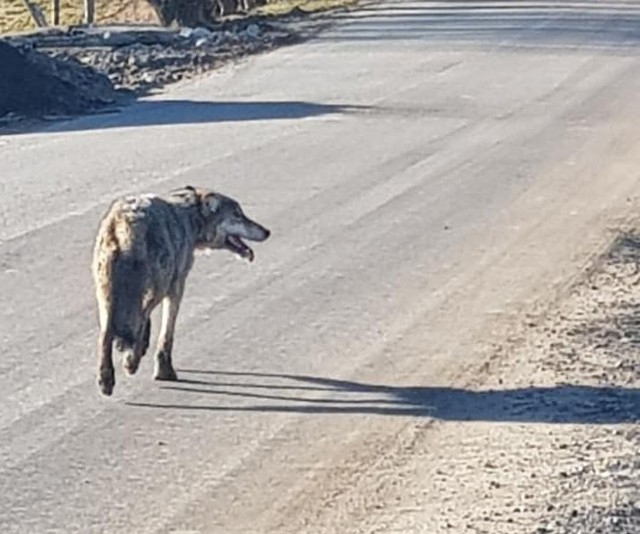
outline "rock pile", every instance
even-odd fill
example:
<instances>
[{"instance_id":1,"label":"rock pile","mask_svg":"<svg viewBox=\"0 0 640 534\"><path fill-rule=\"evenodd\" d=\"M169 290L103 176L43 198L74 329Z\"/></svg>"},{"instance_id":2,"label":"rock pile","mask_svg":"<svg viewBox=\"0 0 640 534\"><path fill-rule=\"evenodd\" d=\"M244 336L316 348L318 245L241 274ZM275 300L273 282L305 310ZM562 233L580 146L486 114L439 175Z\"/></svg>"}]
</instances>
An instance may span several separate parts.
<instances>
[{"instance_id":1,"label":"rock pile","mask_svg":"<svg viewBox=\"0 0 640 534\"><path fill-rule=\"evenodd\" d=\"M34 50L16 47L4 42L0 41L0 65L2 65L2 76L0 76L0 117L12 116L39 117L46 115L70 115L90 112L116 102L118 94L107 77L72 57L56 59Z\"/></svg>"},{"instance_id":2,"label":"rock pile","mask_svg":"<svg viewBox=\"0 0 640 534\"><path fill-rule=\"evenodd\" d=\"M130 89L140 94L167 84L188 78L216 67L231 59L259 51L271 49L293 38L293 34L289 31L265 24L252 23L236 30L222 30L214 32L204 28L185 28L174 34L171 42L145 44L138 42L125 46L114 48L109 47L77 49L72 52L77 58L107 75L115 87ZM63 55L68 52L57 52Z\"/></svg>"}]
</instances>

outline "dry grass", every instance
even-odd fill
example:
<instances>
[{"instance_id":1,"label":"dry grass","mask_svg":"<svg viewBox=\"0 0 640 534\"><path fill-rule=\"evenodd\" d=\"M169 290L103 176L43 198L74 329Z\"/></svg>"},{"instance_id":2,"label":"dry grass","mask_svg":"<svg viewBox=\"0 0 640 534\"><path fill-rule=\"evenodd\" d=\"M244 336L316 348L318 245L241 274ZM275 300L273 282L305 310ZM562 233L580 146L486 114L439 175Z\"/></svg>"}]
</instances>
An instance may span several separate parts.
<instances>
[{"instance_id":1,"label":"dry grass","mask_svg":"<svg viewBox=\"0 0 640 534\"><path fill-rule=\"evenodd\" d=\"M157 19L153 10L145 0L96 0L96 22L100 24L117 22L138 23L157 23ZM354 4L357 0L275 0L255 11L260 14L283 15L298 7L309 12L316 12ZM0 33L18 32L34 29L35 25L28 12L22 0L0 0ZM60 0L61 6L61 25L68 25L78 24L82 22L83 10L83 0ZM42 11L48 21L52 21L51 0L32 0Z\"/></svg>"},{"instance_id":2,"label":"dry grass","mask_svg":"<svg viewBox=\"0 0 640 534\"><path fill-rule=\"evenodd\" d=\"M145 0L96 0L96 19L97 23L118 22L130 22L153 23L158 22L155 14ZM35 25L28 12L22 0L0 0L0 33L15 32L34 29ZM60 0L61 8L61 25L67 25L78 24L82 22L83 12L83 0ZM33 0L33 3L39 6L48 21L52 20L51 0Z\"/></svg>"}]
</instances>

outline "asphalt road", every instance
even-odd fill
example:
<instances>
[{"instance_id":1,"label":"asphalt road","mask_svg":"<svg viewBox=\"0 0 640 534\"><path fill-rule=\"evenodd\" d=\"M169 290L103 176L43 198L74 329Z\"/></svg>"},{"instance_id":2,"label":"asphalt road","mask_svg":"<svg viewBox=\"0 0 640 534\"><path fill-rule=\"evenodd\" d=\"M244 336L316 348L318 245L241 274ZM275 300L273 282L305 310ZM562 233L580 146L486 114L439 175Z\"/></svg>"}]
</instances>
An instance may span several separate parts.
<instances>
[{"instance_id":1,"label":"asphalt road","mask_svg":"<svg viewBox=\"0 0 640 534\"><path fill-rule=\"evenodd\" d=\"M457 406L446 388L464 388L482 367L481 348L494 341L535 302L550 298L576 275L634 209L639 181L640 7L637 2L406 2L364 6L312 41L253 58L114 114L82 118L35 133L0 137L0 526L1 533L81 532L324 533L371 532L398 512L390 502L374 502L378 487L360 479L372 465L393 467L398 443L411 427L427 440L430 426L471 417L465 405ZM150 356L131 380L118 367L114 397L100 397L95 382L96 319L89 265L98 220L113 196L138 191L165 191L186 184L207 186L239 198L248 214L272 230L271 240L255 246L256 260L250 267L223 253L196 261L178 323L174 360L182 382L154 383Z\"/></svg>"}]
</instances>

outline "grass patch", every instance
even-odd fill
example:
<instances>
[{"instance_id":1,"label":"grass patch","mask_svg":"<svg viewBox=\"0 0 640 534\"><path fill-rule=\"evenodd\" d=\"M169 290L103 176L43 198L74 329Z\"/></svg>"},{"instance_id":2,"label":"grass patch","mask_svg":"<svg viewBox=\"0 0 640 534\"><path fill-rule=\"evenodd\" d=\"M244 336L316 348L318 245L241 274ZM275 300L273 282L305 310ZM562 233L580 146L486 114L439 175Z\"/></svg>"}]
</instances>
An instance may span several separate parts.
<instances>
[{"instance_id":1,"label":"grass patch","mask_svg":"<svg viewBox=\"0 0 640 534\"><path fill-rule=\"evenodd\" d=\"M145 0L96 0L96 22L99 24L119 22L157 23L157 19L153 10ZM0 33L16 32L34 30L36 26L22 0L0 0ZM82 23L84 4L83 0L60 0L60 22L62 26L73 25ZM50 24L52 20L52 0L32 0L42 11Z\"/></svg>"}]
</instances>

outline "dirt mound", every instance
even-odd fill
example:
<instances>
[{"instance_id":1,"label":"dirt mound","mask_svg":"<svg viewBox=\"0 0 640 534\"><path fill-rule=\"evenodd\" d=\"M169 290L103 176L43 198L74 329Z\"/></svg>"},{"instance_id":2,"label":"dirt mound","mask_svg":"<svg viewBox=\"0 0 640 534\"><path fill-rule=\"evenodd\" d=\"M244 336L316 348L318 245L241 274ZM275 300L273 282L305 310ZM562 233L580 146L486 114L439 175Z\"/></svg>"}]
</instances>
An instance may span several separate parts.
<instances>
[{"instance_id":1,"label":"dirt mound","mask_svg":"<svg viewBox=\"0 0 640 534\"><path fill-rule=\"evenodd\" d=\"M72 115L94 111L115 102L119 95L107 77L84 65L72 57L53 58L33 50L18 48L0 40L0 62L3 74L0 78L0 118L10 114L32 118L45 116Z\"/></svg>"}]
</instances>

